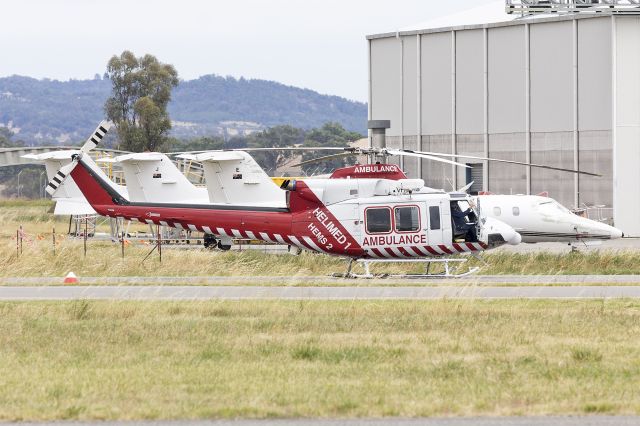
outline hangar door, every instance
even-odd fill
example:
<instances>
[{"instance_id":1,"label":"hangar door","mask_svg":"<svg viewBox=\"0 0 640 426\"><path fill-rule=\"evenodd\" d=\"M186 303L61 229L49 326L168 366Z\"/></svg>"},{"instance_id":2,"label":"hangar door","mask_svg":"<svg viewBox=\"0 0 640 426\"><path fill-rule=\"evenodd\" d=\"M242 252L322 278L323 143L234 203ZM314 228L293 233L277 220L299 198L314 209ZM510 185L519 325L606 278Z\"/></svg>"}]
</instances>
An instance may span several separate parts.
<instances>
[{"instance_id":1,"label":"hangar door","mask_svg":"<svg viewBox=\"0 0 640 426\"><path fill-rule=\"evenodd\" d=\"M471 186L468 191L472 195L476 195L483 190L483 170L484 164L480 163L467 163L470 168L466 170L466 186L473 182Z\"/></svg>"}]
</instances>

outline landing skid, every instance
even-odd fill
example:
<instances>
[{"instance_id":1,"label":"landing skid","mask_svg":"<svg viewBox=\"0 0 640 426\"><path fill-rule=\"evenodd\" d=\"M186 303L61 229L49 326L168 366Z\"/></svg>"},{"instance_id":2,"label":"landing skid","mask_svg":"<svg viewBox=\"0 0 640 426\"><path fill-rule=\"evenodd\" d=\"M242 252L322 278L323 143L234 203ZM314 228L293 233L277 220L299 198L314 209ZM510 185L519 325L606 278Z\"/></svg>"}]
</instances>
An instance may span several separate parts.
<instances>
[{"instance_id":1,"label":"landing skid","mask_svg":"<svg viewBox=\"0 0 640 426\"><path fill-rule=\"evenodd\" d=\"M460 278L471 275L479 271L481 267L474 267L463 273L457 273L458 270L468 259L449 259L443 258L441 259L349 259L347 270L346 274L334 274L335 277L352 278L363 278L367 279L380 278L393 278L424 279ZM380 263L421 263L425 264L425 273L407 274L373 274L371 271L371 264L377 264ZM433 263L444 265L444 271L440 273L430 273L430 268ZM358 274L353 272L353 267L354 263L361 265L365 274Z\"/></svg>"}]
</instances>

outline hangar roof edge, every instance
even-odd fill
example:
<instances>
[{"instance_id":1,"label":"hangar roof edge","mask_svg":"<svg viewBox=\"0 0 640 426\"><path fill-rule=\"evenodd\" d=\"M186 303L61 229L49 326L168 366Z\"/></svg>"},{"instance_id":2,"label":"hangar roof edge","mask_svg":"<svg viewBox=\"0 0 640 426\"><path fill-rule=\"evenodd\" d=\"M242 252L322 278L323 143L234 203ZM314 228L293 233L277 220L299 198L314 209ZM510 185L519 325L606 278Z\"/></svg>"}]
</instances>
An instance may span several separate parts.
<instances>
[{"instance_id":1,"label":"hangar roof edge","mask_svg":"<svg viewBox=\"0 0 640 426\"><path fill-rule=\"evenodd\" d=\"M365 39L370 40L414 35L466 30L503 27L550 22L569 21L579 19L610 18L615 15L608 13L588 14L583 14L549 16L547 15L543 16L537 15L505 21L480 24L449 26L416 30L398 31L367 35Z\"/></svg>"}]
</instances>

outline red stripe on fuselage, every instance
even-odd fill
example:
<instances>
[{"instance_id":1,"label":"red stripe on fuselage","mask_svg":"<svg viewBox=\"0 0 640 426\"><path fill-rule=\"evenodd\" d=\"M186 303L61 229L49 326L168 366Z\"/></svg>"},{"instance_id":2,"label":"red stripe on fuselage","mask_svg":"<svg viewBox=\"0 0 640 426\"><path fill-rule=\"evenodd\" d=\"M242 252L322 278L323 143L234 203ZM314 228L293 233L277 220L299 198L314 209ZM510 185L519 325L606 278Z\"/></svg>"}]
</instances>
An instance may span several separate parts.
<instances>
[{"instance_id":1,"label":"red stripe on fuselage","mask_svg":"<svg viewBox=\"0 0 640 426\"><path fill-rule=\"evenodd\" d=\"M393 258L399 258L402 256L398 256L391 248L387 247L385 247L384 250Z\"/></svg>"},{"instance_id":2,"label":"red stripe on fuselage","mask_svg":"<svg viewBox=\"0 0 640 426\"><path fill-rule=\"evenodd\" d=\"M438 245L438 249L439 248L443 251L448 254L453 254L453 252L448 248L444 245Z\"/></svg>"},{"instance_id":3,"label":"red stripe on fuselage","mask_svg":"<svg viewBox=\"0 0 640 426\"><path fill-rule=\"evenodd\" d=\"M441 256L442 254L438 252L433 248L430 246L423 246L428 252L435 256Z\"/></svg>"},{"instance_id":4,"label":"red stripe on fuselage","mask_svg":"<svg viewBox=\"0 0 640 426\"><path fill-rule=\"evenodd\" d=\"M457 251L462 253L467 251L462 247L462 246L457 243L453 243L453 248Z\"/></svg>"},{"instance_id":5,"label":"red stripe on fuselage","mask_svg":"<svg viewBox=\"0 0 640 426\"><path fill-rule=\"evenodd\" d=\"M384 255L379 249L375 248L371 248L370 250L374 253L374 255L380 258L385 258L388 257Z\"/></svg>"},{"instance_id":6,"label":"red stripe on fuselage","mask_svg":"<svg viewBox=\"0 0 640 426\"><path fill-rule=\"evenodd\" d=\"M397 248L404 256L409 257L415 257L414 255L409 252L403 247L397 247Z\"/></svg>"}]
</instances>

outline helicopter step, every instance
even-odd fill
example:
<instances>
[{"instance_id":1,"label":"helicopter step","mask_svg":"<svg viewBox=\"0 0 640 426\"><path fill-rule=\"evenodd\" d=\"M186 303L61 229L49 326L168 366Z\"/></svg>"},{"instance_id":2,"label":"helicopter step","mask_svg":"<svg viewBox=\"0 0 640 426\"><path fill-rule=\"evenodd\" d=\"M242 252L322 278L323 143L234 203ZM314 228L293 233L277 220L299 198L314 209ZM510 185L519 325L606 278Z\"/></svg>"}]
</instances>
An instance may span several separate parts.
<instances>
[{"instance_id":1,"label":"helicopter step","mask_svg":"<svg viewBox=\"0 0 640 426\"><path fill-rule=\"evenodd\" d=\"M473 274L479 271L481 267L474 267L463 273L456 273L460 266L467 262L467 259L461 259L457 258L453 259L443 258L438 259L350 259L348 265L346 274L333 274L334 277L351 278L363 278L367 279L380 278L400 278L415 279L434 278L438 279L447 278L462 278ZM380 263L421 263L426 264L425 272L421 274L420 273L410 274L373 274L371 271L371 264L377 264ZM442 264L444 268L444 272L434 273L430 273L430 268L432 263ZM353 272L353 268L354 262L360 264L364 270L364 274L358 274Z\"/></svg>"}]
</instances>

